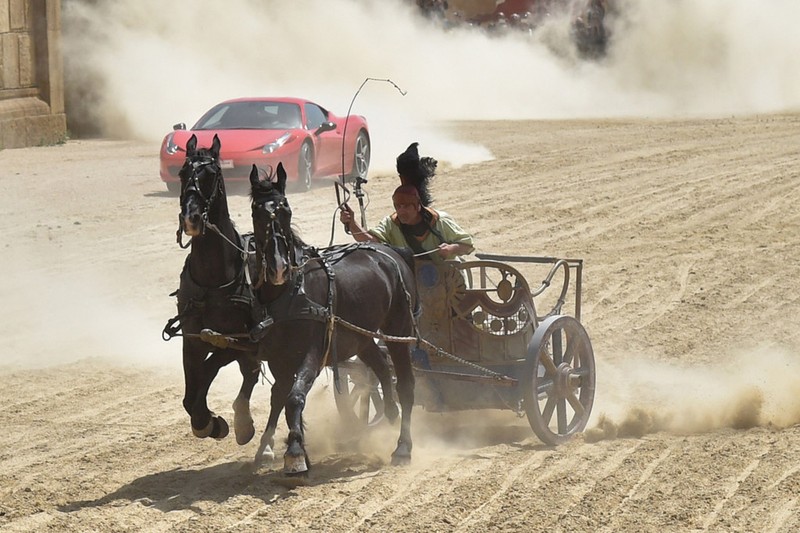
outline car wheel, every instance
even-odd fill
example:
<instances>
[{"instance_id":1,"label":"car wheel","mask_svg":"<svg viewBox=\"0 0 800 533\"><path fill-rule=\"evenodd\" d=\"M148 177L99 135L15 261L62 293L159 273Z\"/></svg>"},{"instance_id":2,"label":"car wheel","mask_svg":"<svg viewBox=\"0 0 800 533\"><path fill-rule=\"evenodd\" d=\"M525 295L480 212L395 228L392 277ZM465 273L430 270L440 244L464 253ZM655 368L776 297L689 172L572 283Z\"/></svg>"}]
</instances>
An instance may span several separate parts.
<instances>
[{"instance_id":1,"label":"car wheel","mask_svg":"<svg viewBox=\"0 0 800 533\"><path fill-rule=\"evenodd\" d=\"M181 189L181 183L179 182L166 182L166 186L168 191L171 195L180 195Z\"/></svg>"},{"instance_id":2,"label":"car wheel","mask_svg":"<svg viewBox=\"0 0 800 533\"><path fill-rule=\"evenodd\" d=\"M365 131L361 130L358 135L354 147L354 159L352 172L350 176L351 180L354 182L358 179L366 181L370 162L371 150L370 141Z\"/></svg>"},{"instance_id":3,"label":"car wheel","mask_svg":"<svg viewBox=\"0 0 800 533\"><path fill-rule=\"evenodd\" d=\"M298 164L298 190L307 191L311 188L311 178L312 176L314 163L313 150L310 144L306 142L301 146Z\"/></svg>"}]
</instances>

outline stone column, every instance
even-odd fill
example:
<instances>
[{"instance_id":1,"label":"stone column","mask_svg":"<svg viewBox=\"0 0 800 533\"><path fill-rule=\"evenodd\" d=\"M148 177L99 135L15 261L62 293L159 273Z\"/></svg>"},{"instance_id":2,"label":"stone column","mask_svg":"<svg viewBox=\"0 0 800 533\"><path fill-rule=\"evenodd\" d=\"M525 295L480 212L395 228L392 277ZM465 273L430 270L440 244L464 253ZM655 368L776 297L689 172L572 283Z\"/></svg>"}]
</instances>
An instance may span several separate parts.
<instances>
[{"instance_id":1,"label":"stone column","mask_svg":"<svg viewBox=\"0 0 800 533\"><path fill-rule=\"evenodd\" d=\"M0 149L53 144L66 140L66 118L64 112L63 64L60 45L61 35L61 0L0 0Z\"/></svg>"}]
</instances>

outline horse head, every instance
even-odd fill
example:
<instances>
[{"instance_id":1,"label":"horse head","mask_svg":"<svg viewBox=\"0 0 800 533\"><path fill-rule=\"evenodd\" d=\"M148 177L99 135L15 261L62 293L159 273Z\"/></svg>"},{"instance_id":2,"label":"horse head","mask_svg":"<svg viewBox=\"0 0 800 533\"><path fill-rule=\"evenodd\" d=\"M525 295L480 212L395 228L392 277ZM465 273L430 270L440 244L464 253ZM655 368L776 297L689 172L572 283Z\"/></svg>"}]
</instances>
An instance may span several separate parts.
<instances>
[{"instance_id":1,"label":"horse head","mask_svg":"<svg viewBox=\"0 0 800 533\"><path fill-rule=\"evenodd\" d=\"M250 173L252 217L257 258L261 266L257 284L268 283L275 286L281 286L291 278L291 269L296 266L294 249L295 237L291 227L292 212L285 195L287 176L283 165L279 162L275 174L276 182L270 172L264 180L260 180L258 168L254 164Z\"/></svg>"},{"instance_id":2,"label":"horse head","mask_svg":"<svg viewBox=\"0 0 800 533\"><path fill-rule=\"evenodd\" d=\"M180 199L181 207L180 222L181 228L187 235L194 237L204 233L206 224L209 220L209 211L220 194L224 195L224 185L219 161L220 141L216 134L210 148L197 148L197 137L193 135L187 142L186 149L187 156L183 166L179 172L181 183L181 194Z\"/></svg>"}]
</instances>

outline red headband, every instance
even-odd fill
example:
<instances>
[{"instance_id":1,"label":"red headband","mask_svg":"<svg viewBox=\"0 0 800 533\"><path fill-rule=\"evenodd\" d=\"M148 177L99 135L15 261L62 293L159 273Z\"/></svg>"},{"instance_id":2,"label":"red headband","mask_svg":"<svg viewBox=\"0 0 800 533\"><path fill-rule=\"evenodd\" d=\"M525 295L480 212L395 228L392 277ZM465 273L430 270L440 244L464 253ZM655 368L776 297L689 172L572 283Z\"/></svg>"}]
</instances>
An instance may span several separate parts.
<instances>
[{"instance_id":1,"label":"red headband","mask_svg":"<svg viewBox=\"0 0 800 533\"><path fill-rule=\"evenodd\" d=\"M402 185L393 192L392 198L395 203L396 202L401 199L403 199L407 201L410 200L416 203L420 202L420 196L417 188L412 185Z\"/></svg>"}]
</instances>

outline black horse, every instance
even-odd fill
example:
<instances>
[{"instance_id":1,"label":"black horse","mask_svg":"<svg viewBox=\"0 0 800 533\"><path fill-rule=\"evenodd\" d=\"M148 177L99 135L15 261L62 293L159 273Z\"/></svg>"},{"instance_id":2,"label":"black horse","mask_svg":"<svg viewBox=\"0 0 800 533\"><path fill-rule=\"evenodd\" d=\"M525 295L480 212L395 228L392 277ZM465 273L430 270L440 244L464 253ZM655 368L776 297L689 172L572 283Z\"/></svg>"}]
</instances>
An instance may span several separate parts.
<instances>
[{"instance_id":1,"label":"black horse","mask_svg":"<svg viewBox=\"0 0 800 533\"><path fill-rule=\"evenodd\" d=\"M209 149L197 149L197 139L194 135L187 141L185 162L180 171L181 185L178 243L182 246L182 233L191 237L191 249L180 277L177 317L168 323L168 328L179 320L183 336L183 364L185 379L184 407L191 418L192 430L195 436L221 439L227 436L229 429L225 419L209 411L206 398L212 382L221 368L234 360L238 361L243 378L242 386L234 403L234 426L237 442L242 445L252 440L255 430L250 410L250 397L259 377L260 363L255 353L228 348L215 348L200 338L199 333L206 328L219 333L231 335L247 335L253 323L252 308L254 297L249 280L246 241L236 230L229 215L225 187L219 160L220 141L216 134Z\"/></svg>"},{"instance_id":2,"label":"black horse","mask_svg":"<svg viewBox=\"0 0 800 533\"><path fill-rule=\"evenodd\" d=\"M292 213L285 195L286 173L279 163L276 173L277 182L261 181L255 165L250 175L253 223L259 272L256 285L257 297L266 308L268 326L260 343L259 357L267 362L275 381L272 387L269 419L255 459L256 468L266 458L273 458L274 436L280 412L285 408L289 432L283 470L290 475L305 474L310 465L305 448L302 414L307 395L323 367L334 363L340 355L347 358L355 354L376 373L384 392L385 415L392 421L398 417L398 408L392 396L391 367L372 336L357 332L339 319L369 331L395 336L413 336L416 330L414 316L418 303L411 255L385 245L369 243L335 247L319 252L305 244L291 228ZM410 431L411 413L414 400L414 379L408 343L386 342L396 377L396 388L401 410L400 436L392 457L393 464L407 463L411 456L412 443Z\"/></svg>"}]
</instances>

